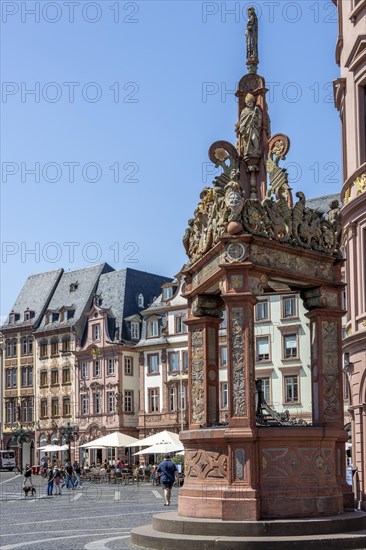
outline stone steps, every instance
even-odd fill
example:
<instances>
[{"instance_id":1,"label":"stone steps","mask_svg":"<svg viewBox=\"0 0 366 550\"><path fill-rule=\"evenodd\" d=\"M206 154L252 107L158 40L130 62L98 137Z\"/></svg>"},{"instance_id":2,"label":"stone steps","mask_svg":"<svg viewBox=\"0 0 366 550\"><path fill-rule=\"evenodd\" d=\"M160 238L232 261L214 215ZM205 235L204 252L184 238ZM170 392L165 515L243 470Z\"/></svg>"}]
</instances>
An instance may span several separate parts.
<instances>
[{"instance_id":1,"label":"stone steps","mask_svg":"<svg viewBox=\"0 0 366 550\"><path fill-rule=\"evenodd\" d=\"M308 550L316 549L329 550L333 549L342 550L351 549L366 550L366 514L361 512L356 512L330 518L315 518L300 520L281 520L250 522L230 522L179 517L177 513L156 514L153 518L153 524L133 529L131 533L131 541L133 545L162 550L235 550L282 550L291 549Z\"/></svg>"}]
</instances>

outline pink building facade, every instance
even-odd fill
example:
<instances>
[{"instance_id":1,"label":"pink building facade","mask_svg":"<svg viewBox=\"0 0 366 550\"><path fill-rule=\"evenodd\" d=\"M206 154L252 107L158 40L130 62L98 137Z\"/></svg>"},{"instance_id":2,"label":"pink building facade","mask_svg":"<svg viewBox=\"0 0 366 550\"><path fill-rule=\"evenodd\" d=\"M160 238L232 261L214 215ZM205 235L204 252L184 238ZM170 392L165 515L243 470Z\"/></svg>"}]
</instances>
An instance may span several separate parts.
<instances>
[{"instance_id":1,"label":"pink building facade","mask_svg":"<svg viewBox=\"0 0 366 550\"><path fill-rule=\"evenodd\" d=\"M351 0L347 1L333 0L338 9L339 31L336 49L336 59L340 69L340 76L334 83L335 104L340 113L342 128L342 148L343 164L342 207L343 244L346 257L347 313L345 336L343 343L344 359L344 370L347 376L349 407L352 423L352 441L353 487L357 506L366 510L366 0Z\"/></svg>"}]
</instances>

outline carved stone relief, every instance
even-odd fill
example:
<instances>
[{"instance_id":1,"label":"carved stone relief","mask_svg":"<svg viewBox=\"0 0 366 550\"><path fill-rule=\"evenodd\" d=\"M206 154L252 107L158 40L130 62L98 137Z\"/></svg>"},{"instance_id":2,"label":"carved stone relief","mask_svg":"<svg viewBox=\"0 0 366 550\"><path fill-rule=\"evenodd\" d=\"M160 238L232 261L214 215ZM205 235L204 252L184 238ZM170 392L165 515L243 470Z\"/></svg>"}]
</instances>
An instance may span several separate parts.
<instances>
[{"instance_id":1,"label":"carved stone relief","mask_svg":"<svg viewBox=\"0 0 366 550\"><path fill-rule=\"evenodd\" d=\"M334 270L333 265L322 263L287 252L271 250L257 245L252 245L251 250L251 261L258 265L274 269L276 268L285 269L291 272L301 272L303 276L313 277L325 280L333 280L334 274Z\"/></svg>"},{"instance_id":2,"label":"carved stone relief","mask_svg":"<svg viewBox=\"0 0 366 550\"><path fill-rule=\"evenodd\" d=\"M199 424L203 421L204 417L204 376L203 365L204 361L203 344L203 329L193 329L191 336L191 354L192 374L191 378L192 382L192 423Z\"/></svg>"},{"instance_id":3,"label":"carved stone relief","mask_svg":"<svg viewBox=\"0 0 366 550\"><path fill-rule=\"evenodd\" d=\"M328 420L335 420L340 418L341 409L338 370L338 326L336 321L323 321L322 326L323 356L323 404L324 418Z\"/></svg>"},{"instance_id":4,"label":"carved stone relief","mask_svg":"<svg viewBox=\"0 0 366 550\"><path fill-rule=\"evenodd\" d=\"M190 450L186 451L185 470L187 476L193 478L205 479L209 478L216 479L222 479L227 477L227 457L223 451L208 451L199 449L201 450Z\"/></svg>"},{"instance_id":5,"label":"carved stone relief","mask_svg":"<svg viewBox=\"0 0 366 550\"><path fill-rule=\"evenodd\" d=\"M262 449L262 478L265 480L285 479L290 481L299 479L306 480L310 480L320 478L330 478L334 476L335 472L334 450L330 448L324 448L320 449L315 447L313 448L288 448Z\"/></svg>"},{"instance_id":6,"label":"carved stone relief","mask_svg":"<svg viewBox=\"0 0 366 550\"><path fill-rule=\"evenodd\" d=\"M230 333L231 343L231 361L232 383L232 416L245 416L247 411L246 406L245 377L244 341L244 325L243 308L232 308L231 313L231 329Z\"/></svg>"}]
</instances>

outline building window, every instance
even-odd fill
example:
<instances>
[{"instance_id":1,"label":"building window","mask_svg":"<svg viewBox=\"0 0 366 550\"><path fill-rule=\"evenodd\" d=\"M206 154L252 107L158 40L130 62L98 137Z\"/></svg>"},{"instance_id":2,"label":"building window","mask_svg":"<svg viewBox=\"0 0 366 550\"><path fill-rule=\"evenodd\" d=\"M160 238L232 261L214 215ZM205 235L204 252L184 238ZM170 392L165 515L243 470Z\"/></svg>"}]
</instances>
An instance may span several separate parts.
<instances>
[{"instance_id":1,"label":"building window","mask_svg":"<svg viewBox=\"0 0 366 550\"><path fill-rule=\"evenodd\" d=\"M94 395L94 414L100 414L101 412L101 394L100 392L96 392Z\"/></svg>"},{"instance_id":2,"label":"building window","mask_svg":"<svg viewBox=\"0 0 366 550\"><path fill-rule=\"evenodd\" d=\"M48 351L48 347L47 343L41 343L40 346L40 358L44 358L47 357Z\"/></svg>"},{"instance_id":3,"label":"building window","mask_svg":"<svg viewBox=\"0 0 366 550\"><path fill-rule=\"evenodd\" d=\"M110 413L114 413L115 409L115 392L107 392L107 412Z\"/></svg>"},{"instance_id":4,"label":"building window","mask_svg":"<svg viewBox=\"0 0 366 550\"><path fill-rule=\"evenodd\" d=\"M148 370L149 374L157 374L159 371L159 358L157 354L153 354L155 355L148 355Z\"/></svg>"},{"instance_id":5,"label":"building window","mask_svg":"<svg viewBox=\"0 0 366 550\"><path fill-rule=\"evenodd\" d=\"M70 292L75 292L77 290L78 286L78 282L74 282L76 283L71 283L69 288Z\"/></svg>"},{"instance_id":6,"label":"building window","mask_svg":"<svg viewBox=\"0 0 366 550\"><path fill-rule=\"evenodd\" d=\"M43 387L47 386L48 384L48 376L47 370L42 370L40 373L40 386Z\"/></svg>"},{"instance_id":7,"label":"building window","mask_svg":"<svg viewBox=\"0 0 366 550\"><path fill-rule=\"evenodd\" d=\"M292 376L285 376L284 383L285 381L285 403L292 403L297 402L299 401L298 388L298 378L297 374Z\"/></svg>"},{"instance_id":8,"label":"building window","mask_svg":"<svg viewBox=\"0 0 366 550\"><path fill-rule=\"evenodd\" d=\"M21 421L24 423L32 423L33 421L33 398L24 398L26 399L22 399L21 406Z\"/></svg>"},{"instance_id":9,"label":"building window","mask_svg":"<svg viewBox=\"0 0 366 550\"><path fill-rule=\"evenodd\" d=\"M100 339L100 324L96 324L94 325L93 326L93 340L95 341L99 341Z\"/></svg>"},{"instance_id":10,"label":"building window","mask_svg":"<svg viewBox=\"0 0 366 550\"><path fill-rule=\"evenodd\" d=\"M261 382L261 388L263 396L264 399L267 404L270 404L271 402L270 389L270 379L268 378L261 378L259 379Z\"/></svg>"},{"instance_id":11,"label":"building window","mask_svg":"<svg viewBox=\"0 0 366 550\"><path fill-rule=\"evenodd\" d=\"M157 337L158 335L158 320L154 319L156 320L152 320L148 321L147 326L147 336L148 338Z\"/></svg>"},{"instance_id":12,"label":"building window","mask_svg":"<svg viewBox=\"0 0 366 550\"><path fill-rule=\"evenodd\" d=\"M25 366L27 367L22 367L21 376L21 386L24 387L28 387L33 385L33 367L31 366Z\"/></svg>"},{"instance_id":13,"label":"building window","mask_svg":"<svg viewBox=\"0 0 366 550\"><path fill-rule=\"evenodd\" d=\"M58 398L52 398L52 416L59 416L59 402Z\"/></svg>"},{"instance_id":14,"label":"building window","mask_svg":"<svg viewBox=\"0 0 366 550\"><path fill-rule=\"evenodd\" d=\"M179 370L179 356L178 352L170 352L172 353L168 353L168 365L169 371L174 372L178 372Z\"/></svg>"},{"instance_id":15,"label":"building window","mask_svg":"<svg viewBox=\"0 0 366 550\"><path fill-rule=\"evenodd\" d=\"M70 339L67 338L62 340L62 352L69 352L70 350Z\"/></svg>"},{"instance_id":16,"label":"building window","mask_svg":"<svg viewBox=\"0 0 366 550\"><path fill-rule=\"evenodd\" d=\"M183 371L187 372L188 370L188 351L183 351L183 356L182 354L183 360Z\"/></svg>"},{"instance_id":17,"label":"building window","mask_svg":"<svg viewBox=\"0 0 366 550\"><path fill-rule=\"evenodd\" d=\"M58 369L52 369L51 372L51 385L57 385L59 382L58 373Z\"/></svg>"},{"instance_id":18,"label":"building window","mask_svg":"<svg viewBox=\"0 0 366 550\"><path fill-rule=\"evenodd\" d=\"M256 321L260 322L261 321L265 321L269 320L269 305L268 300L263 300L265 301L261 301L256 304Z\"/></svg>"},{"instance_id":19,"label":"building window","mask_svg":"<svg viewBox=\"0 0 366 550\"><path fill-rule=\"evenodd\" d=\"M62 371L62 383L65 384L69 384L71 381L71 376L70 367L68 366L66 367L64 367Z\"/></svg>"},{"instance_id":20,"label":"building window","mask_svg":"<svg viewBox=\"0 0 366 550\"><path fill-rule=\"evenodd\" d=\"M132 376L133 374L133 358L131 357L124 357L124 374L127 375Z\"/></svg>"},{"instance_id":21,"label":"building window","mask_svg":"<svg viewBox=\"0 0 366 550\"><path fill-rule=\"evenodd\" d=\"M41 399L40 404L40 417L43 418L47 418L48 416L48 404L47 399Z\"/></svg>"},{"instance_id":22,"label":"building window","mask_svg":"<svg viewBox=\"0 0 366 550\"><path fill-rule=\"evenodd\" d=\"M26 355L28 350L27 339L28 338L24 337L21 340L21 353L22 355Z\"/></svg>"},{"instance_id":23,"label":"building window","mask_svg":"<svg viewBox=\"0 0 366 550\"><path fill-rule=\"evenodd\" d=\"M221 348L220 346L220 367L226 367L227 365L227 348L226 346L222 346Z\"/></svg>"},{"instance_id":24,"label":"building window","mask_svg":"<svg viewBox=\"0 0 366 550\"><path fill-rule=\"evenodd\" d=\"M113 358L109 358L108 360L107 367L107 375L114 375L115 373L115 368L117 363L117 359Z\"/></svg>"},{"instance_id":25,"label":"building window","mask_svg":"<svg viewBox=\"0 0 366 550\"><path fill-rule=\"evenodd\" d=\"M89 379L89 363L87 362L82 362L81 367L81 378L85 380L85 379Z\"/></svg>"},{"instance_id":26,"label":"building window","mask_svg":"<svg viewBox=\"0 0 366 550\"><path fill-rule=\"evenodd\" d=\"M63 400L63 416L69 416L71 415L70 398L68 397L64 397Z\"/></svg>"},{"instance_id":27,"label":"building window","mask_svg":"<svg viewBox=\"0 0 366 550\"><path fill-rule=\"evenodd\" d=\"M176 410L176 387L177 386L173 385L169 387L169 409L171 412Z\"/></svg>"},{"instance_id":28,"label":"building window","mask_svg":"<svg viewBox=\"0 0 366 550\"><path fill-rule=\"evenodd\" d=\"M100 360L95 360L93 363L93 375L94 377L98 377L101 376L101 365Z\"/></svg>"},{"instance_id":29,"label":"building window","mask_svg":"<svg viewBox=\"0 0 366 550\"><path fill-rule=\"evenodd\" d=\"M54 323L58 322L59 318L59 314L58 312L56 313L52 313L52 323Z\"/></svg>"},{"instance_id":30,"label":"building window","mask_svg":"<svg viewBox=\"0 0 366 550\"><path fill-rule=\"evenodd\" d=\"M167 301L168 300L172 297L173 293L173 287L164 287L163 290L163 301Z\"/></svg>"},{"instance_id":31,"label":"building window","mask_svg":"<svg viewBox=\"0 0 366 550\"><path fill-rule=\"evenodd\" d=\"M150 388L149 391L149 412L159 412L159 388Z\"/></svg>"},{"instance_id":32,"label":"building window","mask_svg":"<svg viewBox=\"0 0 366 550\"><path fill-rule=\"evenodd\" d=\"M12 355L15 356L17 355L17 340L18 339L14 338L12 340Z\"/></svg>"},{"instance_id":33,"label":"building window","mask_svg":"<svg viewBox=\"0 0 366 550\"><path fill-rule=\"evenodd\" d=\"M224 310L221 316L222 321L219 328L222 329L226 329L227 327L227 317L226 310Z\"/></svg>"},{"instance_id":34,"label":"building window","mask_svg":"<svg viewBox=\"0 0 366 550\"><path fill-rule=\"evenodd\" d=\"M132 413L134 412L133 403L134 403L133 398L133 391L129 390L125 390L124 393L124 412L128 413Z\"/></svg>"},{"instance_id":35,"label":"building window","mask_svg":"<svg viewBox=\"0 0 366 550\"><path fill-rule=\"evenodd\" d=\"M182 333L184 332L184 328L185 326L183 320L184 322L184 316L182 315L178 315L174 317L175 325L175 333L177 334Z\"/></svg>"},{"instance_id":36,"label":"building window","mask_svg":"<svg viewBox=\"0 0 366 550\"><path fill-rule=\"evenodd\" d=\"M343 373L343 388L344 400L347 401L349 400L349 392L348 377L346 373Z\"/></svg>"},{"instance_id":37,"label":"building window","mask_svg":"<svg viewBox=\"0 0 366 550\"><path fill-rule=\"evenodd\" d=\"M10 388L17 387L17 369L15 368L11 368L13 369L6 369L6 388Z\"/></svg>"},{"instance_id":38,"label":"building window","mask_svg":"<svg viewBox=\"0 0 366 550\"><path fill-rule=\"evenodd\" d=\"M135 321L132 321L131 324L131 339L136 340L138 340L140 337L140 329L139 322Z\"/></svg>"},{"instance_id":39,"label":"building window","mask_svg":"<svg viewBox=\"0 0 366 550\"><path fill-rule=\"evenodd\" d=\"M81 413L84 417L85 416L89 414L89 398L87 394L82 394L81 397Z\"/></svg>"},{"instance_id":40,"label":"building window","mask_svg":"<svg viewBox=\"0 0 366 550\"><path fill-rule=\"evenodd\" d=\"M178 407L181 411L185 409L185 386L179 384L178 389Z\"/></svg>"},{"instance_id":41,"label":"building window","mask_svg":"<svg viewBox=\"0 0 366 550\"><path fill-rule=\"evenodd\" d=\"M223 409L227 409L228 407L228 383L226 382L221 384L221 408Z\"/></svg>"},{"instance_id":42,"label":"building window","mask_svg":"<svg viewBox=\"0 0 366 550\"><path fill-rule=\"evenodd\" d=\"M51 356L59 355L58 354L58 341L56 340L52 341L51 342Z\"/></svg>"},{"instance_id":43,"label":"building window","mask_svg":"<svg viewBox=\"0 0 366 550\"><path fill-rule=\"evenodd\" d=\"M138 306L139 308L143 308L144 306L144 296L140 293L138 296Z\"/></svg>"},{"instance_id":44,"label":"building window","mask_svg":"<svg viewBox=\"0 0 366 550\"><path fill-rule=\"evenodd\" d=\"M11 341L12 340L8 339L6 341L6 357L10 357L12 354L12 348Z\"/></svg>"},{"instance_id":45,"label":"building window","mask_svg":"<svg viewBox=\"0 0 366 550\"><path fill-rule=\"evenodd\" d=\"M283 354L284 359L297 358L298 356L297 334L285 334L283 336L284 356Z\"/></svg>"},{"instance_id":46,"label":"building window","mask_svg":"<svg viewBox=\"0 0 366 550\"><path fill-rule=\"evenodd\" d=\"M17 411L16 402L13 400L7 400L6 403L5 407L6 415L6 423L8 424L12 424L16 422L17 420Z\"/></svg>"},{"instance_id":47,"label":"building window","mask_svg":"<svg viewBox=\"0 0 366 550\"><path fill-rule=\"evenodd\" d=\"M269 344L269 337L267 336L265 337L257 337L256 340L256 362L258 362L269 361L270 357Z\"/></svg>"},{"instance_id":48,"label":"building window","mask_svg":"<svg viewBox=\"0 0 366 550\"><path fill-rule=\"evenodd\" d=\"M285 318L292 318L297 317L297 297L294 295L290 296L284 296L282 300L282 317Z\"/></svg>"}]
</instances>

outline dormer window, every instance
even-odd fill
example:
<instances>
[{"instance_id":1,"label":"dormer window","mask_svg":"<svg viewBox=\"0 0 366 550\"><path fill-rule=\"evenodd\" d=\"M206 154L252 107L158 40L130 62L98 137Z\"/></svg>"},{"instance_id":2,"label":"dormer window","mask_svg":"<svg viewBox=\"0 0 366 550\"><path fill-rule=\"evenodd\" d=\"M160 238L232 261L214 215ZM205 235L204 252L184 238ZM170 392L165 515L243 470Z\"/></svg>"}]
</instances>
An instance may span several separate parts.
<instances>
[{"instance_id":1,"label":"dormer window","mask_svg":"<svg viewBox=\"0 0 366 550\"><path fill-rule=\"evenodd\" d=\"M78 286L78 282L74 282L76 283L71 283L69 289L70 287L70 292L75 292L77 290Z\"/></svg>"},{"instance_id":2,"label":"dormer window","mask_svg":"<svg viewBox=\"0 0 366 550\"><path fill-rule=\"evenodd\" d=\"M173 293L173 287L167 287L163 288L163 300L166 301L170 299L172 297Z\"/></svg>"},{"instance_id":3,"label":"dormer window","mask_svg":"<svg viewBox=\"0 0 366 550\"><path fill-rule=\"evenodd\" d=\"M50 322L54 323L58 321L59 319L59 313L52 313L52 321Z\"/></svg>"},{"instance_id":4,"label":"dormer window","mask_svg":"<svg viewBox=\"0 0 366 550\"><path fill-rule=\"evenodd\" d=\"M9 316L9 324L14 324L15 322L15 313L16 312L12 311Z\"/></svg>"},{"instance_id":5,"label":"dormer window","mask_svg":"<svg viewBox=\"0 0 366 550\"><path fill-rule=\"evenodd\" d=\"M131 339L134 340L138 340L140 336L140 330L139 323L136 321L132 321L131 324Z\"/></svg>"},{"instance_id":6,"label":"dormer window","mask_svg":"<svg viewBox=\"0 0 366 550\"><path fill-rule=\"evenodd\" d=\"M24 313L24 321L29 321L31 318L31 313L29 309L27 309Z\"/></svg>"},{"instance_id":7,"label":"dormer window","mask_svg":"<svg viewBox=\"0 0 366 550\"><path fill-rule=\"evenodd\" d=\"M148 338L157 337L158 335L158 321L157 319L153 319L153 320L148 321L147 326L147 336Z\"/></svg>"},{"instance_id":8,"label":"dormer window","mask_svg":"<svg viewBox=\"0 0 366 550\"><path fill-rule=\"evenodd\" d=\"M63 317L62 317L64 322L73 318L74 316L75 310L67 309L63 311Z\"/></svg>"},{"instance_id":9,"label":"dormer window","mask_svg":"<svg viewBox=\"0 0 366 550\"><path fill-rule=\"evenodd\" d=\"M144 296L140 293L138 296L138 306L139 308L143 308L144 306Z\"/></svg>"}]
</instances>

